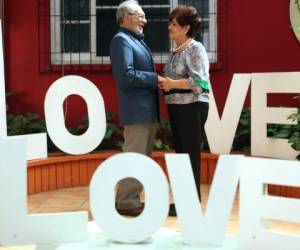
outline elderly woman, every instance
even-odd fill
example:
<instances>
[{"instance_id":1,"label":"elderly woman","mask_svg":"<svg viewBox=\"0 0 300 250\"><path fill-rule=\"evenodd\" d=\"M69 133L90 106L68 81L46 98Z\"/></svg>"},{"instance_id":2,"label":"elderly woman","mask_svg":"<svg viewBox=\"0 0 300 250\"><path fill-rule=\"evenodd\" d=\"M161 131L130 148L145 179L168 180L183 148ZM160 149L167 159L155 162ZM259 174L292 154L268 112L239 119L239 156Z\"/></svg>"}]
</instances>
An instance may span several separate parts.
<instances>
[{"instance_id":1,"label":"elderly woman","mask_svg":"<svg viewBox=\"0 0 300 250\"><path fill-rule=\"evenodd\" d=\"M169 38L175 42L176 46L164 68L165 81L160 82L160 88L164 90L165 101L167 104L171 127L174 140L176 153L188 153L190 157L196 186L199 198L201 201L200 188L200 148L204 130L204 125L207 119L209 104L209 61L205 49L201 43L193 39L200 27L201 18L194 7L188 6L178 6L170 13L169 20ZM171 204L170 211L170 215L176 215L175 207Z\"/></svg>"}]
</instances>

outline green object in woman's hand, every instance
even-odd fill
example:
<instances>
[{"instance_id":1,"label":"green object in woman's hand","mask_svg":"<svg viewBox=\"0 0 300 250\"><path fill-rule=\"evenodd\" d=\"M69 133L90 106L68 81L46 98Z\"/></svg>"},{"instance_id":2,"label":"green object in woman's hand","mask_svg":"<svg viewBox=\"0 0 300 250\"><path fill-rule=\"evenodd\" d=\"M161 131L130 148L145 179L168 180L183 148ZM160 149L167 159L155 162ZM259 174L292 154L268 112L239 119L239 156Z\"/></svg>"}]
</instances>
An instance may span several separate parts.
<instances>
[{"instance_id":1,"label":"green object in woman's hand","mask_svg":"<svg viewBox=\"0 0 300 250\"><path fill-rule=\"evenodd\" d=\"M195 83L203 89L208 90L209 90L210 86L209 88L209 82L204 80L198 79L194 79Z\"/></svg>"}]
</instances>

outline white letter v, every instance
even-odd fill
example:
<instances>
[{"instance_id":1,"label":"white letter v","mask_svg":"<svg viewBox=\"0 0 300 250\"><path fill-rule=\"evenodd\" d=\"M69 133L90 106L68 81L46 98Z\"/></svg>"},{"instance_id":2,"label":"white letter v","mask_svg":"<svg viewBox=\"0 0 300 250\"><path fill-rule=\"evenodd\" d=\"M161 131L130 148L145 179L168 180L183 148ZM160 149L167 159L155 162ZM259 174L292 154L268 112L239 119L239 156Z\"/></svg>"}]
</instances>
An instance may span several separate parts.
<instances>
[{"instance_id":1,"label":"white letter v","mask_svg":"<svg viewBox=\"0 0 300 250\"><path fill-rule=\"evenodd\" d=\"M202 244L218 246L222 245L224 238L227 223L229 219L234 198L235 193L239 179L239 163L243 156L239 155L232 156L228 155L219 158L216 170L211 188L204 218L197 194L189 157L187 154L165 154L166 161L171 185L176 206L177 214L181 228L184 242L188 244Z\"/></svg>"}]
</instances>

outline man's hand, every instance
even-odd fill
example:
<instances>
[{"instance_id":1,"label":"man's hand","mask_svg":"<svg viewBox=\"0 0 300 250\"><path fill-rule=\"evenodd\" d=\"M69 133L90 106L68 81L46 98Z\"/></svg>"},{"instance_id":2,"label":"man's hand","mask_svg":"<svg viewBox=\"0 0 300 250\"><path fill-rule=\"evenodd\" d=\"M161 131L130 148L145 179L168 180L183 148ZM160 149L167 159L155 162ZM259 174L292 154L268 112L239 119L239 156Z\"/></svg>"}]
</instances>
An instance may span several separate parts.
<instances>
[{"instance_id":1,"label":"man's hand","mask_svg":"<svg viewBox=\"0 0 300 250\"><path fill-rule=\"evenodd\" d=\"M158 76L158 84L159 84L164 81L165 81L165 78L159 75Z\"/></svg>"},{"instance_id":2,"label":"man's hand","mask_svg":"<svg viewBox=\"0 0 300 250\"><path fill-rule=\"evenodd\" d=\"M163 91L169 92L172 87L172 79L171 79L167 77L166 78L162 78L162 79L159 83L159 88L165 90Z\"/></svg>"}]
</instances>

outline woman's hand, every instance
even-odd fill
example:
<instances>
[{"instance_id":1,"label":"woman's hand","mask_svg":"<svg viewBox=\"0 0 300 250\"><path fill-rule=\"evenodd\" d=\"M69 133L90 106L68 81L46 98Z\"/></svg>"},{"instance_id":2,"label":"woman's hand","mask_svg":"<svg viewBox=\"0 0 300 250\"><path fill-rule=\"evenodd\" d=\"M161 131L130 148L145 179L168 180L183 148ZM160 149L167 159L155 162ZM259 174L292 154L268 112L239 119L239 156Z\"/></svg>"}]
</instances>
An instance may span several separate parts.
<instances>
[{"instance_id":1,"label":"woman's hand","mask_svg":"<svg viewBox=\"0 0 300 250\"><path fill-rule=\"evenodd\" d=\"M164 78L160 83L159 81L159 88L165 90L163 91L169 92L172 88L172 79L168 77Z\"/></svg>"}]
</instances>

